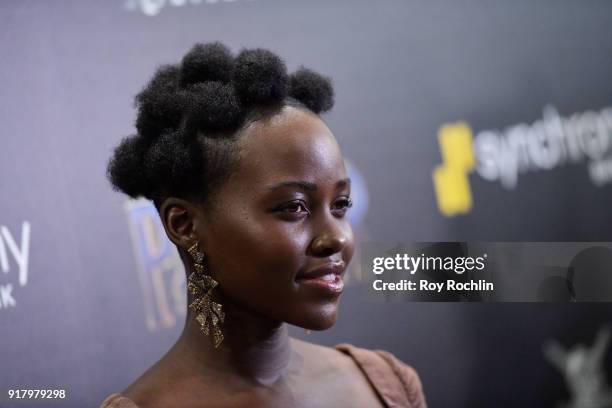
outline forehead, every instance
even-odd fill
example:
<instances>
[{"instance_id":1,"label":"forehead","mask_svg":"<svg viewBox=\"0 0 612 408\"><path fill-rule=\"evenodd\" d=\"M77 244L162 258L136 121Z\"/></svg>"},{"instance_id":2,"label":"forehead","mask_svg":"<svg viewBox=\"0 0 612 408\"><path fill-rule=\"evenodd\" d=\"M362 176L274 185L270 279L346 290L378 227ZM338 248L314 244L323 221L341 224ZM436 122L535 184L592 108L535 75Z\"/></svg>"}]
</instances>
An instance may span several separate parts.
<instances>
[{"instance_id":1,"label":"forehead","mask_svg":"<svg viewBox=\"0 0 612 408\"><path fill-rule=\"evenodd\" d=\"M322 120L314 114L290 107L286 107L279 113L265 117L253 123L246 129L239 142L240 154L240 163L233 177L235 183L258 189L264 188L275 182L295 180L314 182L318 185L333 184L338 180L346 177L346 171L339 147L332 133Z\"/></svg>"}]
</instances>

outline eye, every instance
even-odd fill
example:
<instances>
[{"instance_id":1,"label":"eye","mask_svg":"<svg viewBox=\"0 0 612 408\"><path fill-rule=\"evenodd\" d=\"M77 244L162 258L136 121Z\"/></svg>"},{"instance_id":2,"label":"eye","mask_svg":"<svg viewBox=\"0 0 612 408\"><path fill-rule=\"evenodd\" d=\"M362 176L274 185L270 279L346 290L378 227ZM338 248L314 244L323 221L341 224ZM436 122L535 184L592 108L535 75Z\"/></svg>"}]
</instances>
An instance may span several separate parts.
<instances>
[{"instance_id":1,"label":"eye","mask_svg":"<svg viewBox=\"0 0 612 408\"><path fill-rule=\"evenodd\" d=\"M344 215L348 209L352 207L353 203L351 199L348 197L344 197L335 202L333 209L331 210L336 212L342 214L340 215Z\"/></svg>"},{"instance_id":2,"label":"eye","mask_svg":"<svg viewBox=\"0 0 612 408\"><path fill-rule=\"evenodd\" d=\"M307 213L309 212L304 202L300 200L296 200L298 201L294 201L287 203L287 204L280 207L279 210L280 211L284 213L297 214L304 212Z\"/></svg>"}]
</instances>

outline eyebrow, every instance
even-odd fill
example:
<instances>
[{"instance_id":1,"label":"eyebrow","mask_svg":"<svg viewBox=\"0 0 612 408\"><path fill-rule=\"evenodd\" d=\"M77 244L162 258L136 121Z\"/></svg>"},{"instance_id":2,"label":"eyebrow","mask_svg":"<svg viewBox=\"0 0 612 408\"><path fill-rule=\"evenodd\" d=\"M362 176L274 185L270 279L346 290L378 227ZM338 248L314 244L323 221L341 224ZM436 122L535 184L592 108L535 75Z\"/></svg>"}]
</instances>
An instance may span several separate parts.
<instances>
[{"instance_id":1,"label":"eyebrow","mask_svg":"<svg viewBox=\"0 0 612 408\"><path fill-rule=\"evenodd\" d=\"M317 189L316 184L310 182L304 181L286 181L267 187L267 191L274 191L281 188L286 187L296 187L304 190L311 191L316 191ZM336 189L339 189L345 187L351 183L350 177L340 180L336 183Z\"/></svg>"}]
</instances>

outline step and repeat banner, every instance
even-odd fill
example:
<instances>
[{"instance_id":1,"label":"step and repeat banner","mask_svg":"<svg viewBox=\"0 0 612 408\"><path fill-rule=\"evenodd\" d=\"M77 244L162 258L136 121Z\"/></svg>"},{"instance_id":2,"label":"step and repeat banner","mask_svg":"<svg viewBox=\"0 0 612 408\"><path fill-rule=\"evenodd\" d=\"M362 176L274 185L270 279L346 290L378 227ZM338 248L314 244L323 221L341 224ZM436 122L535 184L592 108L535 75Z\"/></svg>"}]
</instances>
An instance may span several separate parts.
<instances>
[{"instance_id":1,"label":"step and repeat banner","mask_svg":"<svg viewBox=\"0 0 612 408\"><path fill-rule=\"evenodd\" d=\"M292 327L293 336L328 345L346 341L363 347L389 350L419 371L431 407L497 406L543 407L576 397L577 387L563 362L585 350L596 350L602 382L612 374L612 357L605 350L612 310L608 287L612 225L612 3L569 1L499 1L492 3L447 0L431 3L413 1L131 0L46 2L31 1L0 2L0 119L0 388L45 388L65 390L62 407L96 406L108 393L121 391L165 352L179 335L185 318L185 275L176 251L167 240L155 211L147 201L134 201L112 191L105 177L106 163L119 139L134 131L134 98L160 64L177 62L197 42L222 41L232 49L263 47L278 53L292 71L303 64L333 78L336 95L335 109L323 116L342 147L353 183L351 221L360 244L352 264L336 327L311 334ZM451 256L471 256L470 267L497 264L495 279L473 275L475 284L496 283L495 295L485 286L472 287L467 294L444 294L443 263L433 268L422 287L415 263L450 251ZM575 271L593 271L601 279L596 286ZM527 276L525 290L504 284ZM461 272L454 282L465 285L471 275ZM18 403L4 398L1 407ZM457 262L449 267L457 275ZM435 242L449 243L436 249Z\"/></svg>"}]
</instances>

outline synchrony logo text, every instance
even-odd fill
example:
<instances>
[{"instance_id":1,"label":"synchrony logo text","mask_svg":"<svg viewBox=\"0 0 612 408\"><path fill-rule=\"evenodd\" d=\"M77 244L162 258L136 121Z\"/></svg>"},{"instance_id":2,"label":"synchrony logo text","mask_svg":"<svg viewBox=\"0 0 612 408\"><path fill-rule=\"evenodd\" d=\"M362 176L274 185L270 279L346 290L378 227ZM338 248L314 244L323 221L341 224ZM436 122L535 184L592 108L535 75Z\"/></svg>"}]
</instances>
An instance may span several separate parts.
<instances>
[{"instance_id":1,"label":"synchrony logo text","mask_svg":"<svg viewBox=\"0 0 612 408\"><path fill-rule=\"evenodd\" d=\"M440 213L449 216L468 213L472 209L473 201L469 177L474 171L485 180L498 182L507 190L516 189L520 175L536 171L548 171L569 163L586 163L591 182L596 186L601 186L612 181L612 107L605 108L599 112L589 111L565 117L560 116L554 107L548 106L544 109L543 118L531 124L522 123L502 130L483 130L474 135L470 126L464 122L446 124L440 127L438 137L442 159L442 163L433 170L432 178Z\"/></svg>"}]
</instances>

